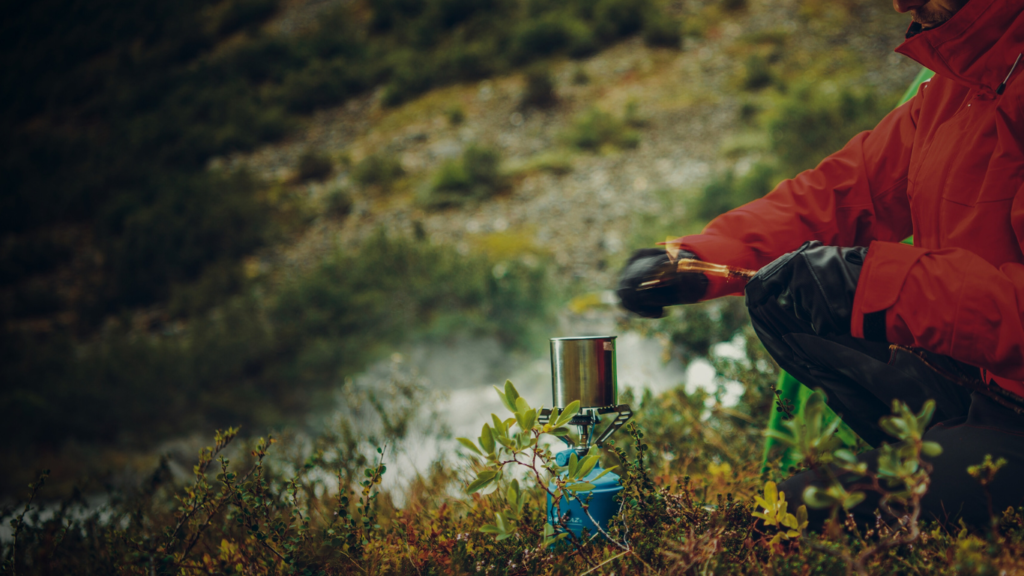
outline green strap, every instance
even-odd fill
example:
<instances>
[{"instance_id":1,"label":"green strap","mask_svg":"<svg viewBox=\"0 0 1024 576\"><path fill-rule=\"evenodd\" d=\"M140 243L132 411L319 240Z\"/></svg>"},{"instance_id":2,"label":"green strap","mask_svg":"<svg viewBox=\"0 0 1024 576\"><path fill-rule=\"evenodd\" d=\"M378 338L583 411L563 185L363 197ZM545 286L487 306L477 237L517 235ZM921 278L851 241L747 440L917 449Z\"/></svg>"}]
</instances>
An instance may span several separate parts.
<instances>
[{"instance_id":1,"label":"green strap","mask_svg":"<svg viewBox=\"0 0 1024 576\"><path fill-rule=\"evenodd\" d=\"M776 388L780 391L779 399L784 402L788 400L794 408L794 414L800 415L812 391L786 372L781 371ZM916 95L921 84L933 77L934 72L924 67L915 78L902 97L898 105L904 104ZM767 430L783 431L783 415L773 403ZM836 435L848 446L853 446L856 442L856 435L846 424L841 424ZM767 437L765 443L762 462L762 471L767 470L770 454L777 442L773 437ZM780 463L783 471L798 463L798 456L788 450L783 455ZM828 408L826 422L839 417ZM913 245L913 236L902 242Z\"/></svg>"},{"instance_id":2,"label":"green strap","mask_svg":"<svg viewBox=\"0 0 1024 576\"><path fill-rule=\"evenodd\" d=\"M916 95L921 84L930 79L934 76L934 72L926 68L922 68L911 84L901 98L897 106L904 104Z\"/></svg>"}]
</instances>

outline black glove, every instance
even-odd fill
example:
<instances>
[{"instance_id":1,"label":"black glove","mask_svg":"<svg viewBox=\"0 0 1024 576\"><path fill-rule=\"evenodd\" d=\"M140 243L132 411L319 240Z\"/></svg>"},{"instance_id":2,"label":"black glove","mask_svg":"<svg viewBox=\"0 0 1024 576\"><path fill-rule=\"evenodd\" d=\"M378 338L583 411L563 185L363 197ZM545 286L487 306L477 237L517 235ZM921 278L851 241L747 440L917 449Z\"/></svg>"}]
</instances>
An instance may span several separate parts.
<instances>
[{"instance_id":1,"label":"black glove","mask_svg":"<svg viewBox=\"0 0 1024 576\"><path fill-rule=\"evenodd\" d=\"M843 248L834 246L824 246L818 241L811 241L804 244L797 250L779 258L760 270L748 283L745 290L747 307L754 308L774 299L782 309L791 313L797 318L809 323L814 332L822 336L849 335L854 298L862 265L868 249L864 247Z\"/></svg>"},{"instance_id":2,"label":"black glove","mask_svg":"<svg viewBox=\"0 0 1024 576\"><path fill-rule=\"evenodd\" d=\"M707 290L708 280L702 273L690 272L678 273L674 263L670 261L665 249L652 248L635 251L621 272L617 292L623 307L641 316L652 318L664 317L664 306L693 303L701 299ZM695 255L682 249L678 254L679 259L696 259Z\"/></svg>"}]
</instances>

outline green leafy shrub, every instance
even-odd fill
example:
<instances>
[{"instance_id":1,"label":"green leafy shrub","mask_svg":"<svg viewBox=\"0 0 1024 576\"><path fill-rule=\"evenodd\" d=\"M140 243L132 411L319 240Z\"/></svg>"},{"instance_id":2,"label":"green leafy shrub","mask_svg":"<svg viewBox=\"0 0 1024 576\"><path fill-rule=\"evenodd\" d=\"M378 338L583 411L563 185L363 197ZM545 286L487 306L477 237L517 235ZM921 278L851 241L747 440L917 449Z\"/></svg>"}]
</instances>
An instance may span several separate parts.
<instances>
[{"instance_id":1,"label":"green leafy shrub","mask_svg":"<svg viewBox=\"0 0 1024 576\"><path fill-rule=\"evenodd\" d=\"M337 218L341 218L348 215L352 211L353 201L351 191L345 187L339 186L333 186L326 191L324 199L324 213L330 217Z\"/></svg>"},{"instance_id":2,"label":"green leafy shrub","mask_svg":"<svg viewBox=\"0 0 1024 576\"><path fill-rule=\"evenodd\" d=\"M532 107L545 108L554 105L557 101L555 90L554 80L548 67L539 65L535 65L527 70L525 76L526 84L521 103L521 107Z\"/></svg>"},{"instance_id":3,"label":"green leafy shrub","mask_svg":"<svg viewBox=\"0 0 1024 576\"><path fill-rule=\"evenodd\" d=\"M514 37L514 52L516 60L521 63L560 52L567 49L573 41L572 31L569 24L561 15L551 14L535 19L530 19L521 24Z\"/></svg>"},{"instance_id":4,"label":"green leafy shrub","mask_svg":"<svg viewBox=\"0 0 1024 576\"><path fill-rule=\"evenodd\" d=\"M747 101L742 104L741 105L738 112L738 118L741 123L749 126L755 124L759 114L761 113L762 109L757 103Z\"/></svg>"},{"instance_id":5,"label":"green leafy shrub","mask_svg":"<svg viewBox=\"0 0 1024 576\"><path fill-rule=\"evenodd\" d=\"M333 162L330 157L323 153L312 149L307 149L298 158L296 169L296 177L298 181L303 182L312 180L321 181L330 176L334 169Z\"/></svg>"},{"instance_id":6,"label":"green leafy shrub","mask_svg":"<svg viewBox=\"0 0 1024 576\"><path fill-rule=\"evenodd\" d=\"M723 175L714 179L704 187L702 194L697 200L696 213L702 219L709 220L727 211L762 197L772 189L776 183L774 166L762 163L756 163L744 177L737 177L733 171L728 171Z\"/></svg>"},{"instance_id":7,"label":"green leafy shrub","mask_svg":"<svg viewBox=\"0 0 1024 576\"><path fill-rule=\"evenodd\" d=\"M597 35L606 41L612 41L639 32L643 27L646 13L649 7L648 0L598 0L594 7L594 24Z\"/></svg>"},{"instance_id":8,"label":"green leafy shrub","mask_svg":"<svg viewBox=\"0 0 1024 576\"><path fill-rule=\"evenodd\" d=\"M100 245L105 248L117 306L141 305L169 297L171 286L190 282L200 277L206 270L237 260L265 243L271 230L271 207L255 198L260 185L247 171L231 173L205 173L155 184L156 199L148 205L126 195L101 221L101 229L105 234Z\"/></svg>"},{"instance_id":9,"label":"green leafy shrub","mask_svg":"<svg viewBox=\"0 0 1024 576\"><path fill-rule=\"evenodd\" d=\"M390 79L386 85L382 101L387 106L395 106L407 101L431 88L434 84L435 68L427 58L421 55L410 53L396 57L397 63L394 67Z\"/></svg>"},{"instance_id":10,"label":"green leafy shrub","mask_svg":"<svg viewBox=\"0 0 1024 576\"><path fill-rule=\"evenodd\" d=\"M314 60L303 68L290 70L285 74L277 95L286 108L292 112L307 113L319 108L340 103L370 87L369 76L364 65L337 59L330 60Z\"/></svg>"},{"instance_id":11,"label":"green leafy shrub","mask_svg":"<svg viewBox=\"0 0 1024 576\"><path fill-rule=\"evenodd\" d=\"M893 102L879 97L871 90L857 91L843 88L836 93L823 94L820 90L805 88L797 91L780 106L774 119L769 122L769 130L773 150L787 173L792 174L813 167L827 155L839 150L857 133L874 127L892 107Z\"/></svg>"},{"instance_id":12,"label":"green leafy shrub","mask_svg":"<svg viewBox=\"0 0 1024 576\"><path fill-rule=\"evenodd\" d=\"M576 66L573 71L572 80L573 85L584 85L589 84L590 80L591 80L585 69L581 66Z\"/></svg>"},{"instance_id":13,"label":"green leafy shrub","mask_svg":"<svg viewBox=\"0 0 1024 576\"><path fill-rule=\"evenodd\" d=\"M387 189L398 179L405 174L399 159L387 153L382 152L369 155L355 165L352 171L352 177L354 181L363 186L379 186Z\"/></svg>"},{"instance_id":14,"label":"green leafy shrub","mask_svg":"<svg viewBox=\"0 0 1024 576\"><path fill-rule=\"evenodd\" d=\"M371 29L377 32L385 32L393 29L401 23L419 15L424 11L427 3L422 0L372 0L368 3L372 12L372 17L370 23Z\"/></svg>"},{"instance_id":15,"label":"green leafy shrub","mask_svg":"<svg viewBox=\"0 0 1024 576\"><path fill-rule=\"evenodd\" d=\"M460 105L452 105L445 109L445 115L450 125L455 126L462 124L465 119L465 111Z\"/></svg>"},{"instance_id":16,"label":"green leafy shrub","mask_svg":"<svg viewBox=\"0 0 1024 576\"><path fill-rule=\"evenodd\" d=\"M219 5L215 18L214 28L220 35L229 34L241 30L256 27L277 11L278 4L276 0L233 0Z\"/></svg>"},{"instance_id":17,"label":"green leafy shrub","mask_svg":"<svg viewBox=\"0 0 1024 576\"><path fill-rule=\"evenodd\" d=\"M597 108L592 108L578 116L566 137L570 144L578 148L590 151L597 151L607 144L620 148L635 148L639 143L639 134L632 130L628 129L623 121Z\"/></svg>"},{"instance_id":18,"label":"green leafy shrub","mask_svg":"<svg viewBox=\"0 0 1024 576\"><path fill-rule=\"evenodd\" d=\"M421 197L421 201L426 207L436 209L459 205L487 198L499 191L505 184L505 180L500 171L500 155L496 150L475 145L470 145L465 149L461 158L445 162L435 174L429 187Z\"/></svg>"},{"instance_id":19,"label":"green leafy shrub","mask_svg":"<svg viewBox=\"0 0 1024 576\"><path fill-rule=\"evenodd\" d=\"M623 120L627 126L634 128L640 128L646 126L648 123L648 118L643 115L640 111L639 101L631 99L626 103L623 118Z\"/></svg>"},{"instance_id":20,"label":"green leafy shrub","mask_svg":"<svg viewBox=\"0 0 1024 576\"><path fill-rule=\"evenodd\" d=\"M645 43L650 46L673 48L682 48L682 23L679 19L666 15L653 13L647 15L644 20L642 31L642 35Z\"/></svg>"},{"instance_id":21,"label":"green leafy shrub","mask_svg":"<svg viewBox=\"0 0 1024 576\"><path fill-rule=\"evenodd\" d=\"M770 86L774 81L774 75L766 58L756 54L751 54L746 60L744 69L743 86L744 90L759 90Z\"/></svg>"}]
</instances>

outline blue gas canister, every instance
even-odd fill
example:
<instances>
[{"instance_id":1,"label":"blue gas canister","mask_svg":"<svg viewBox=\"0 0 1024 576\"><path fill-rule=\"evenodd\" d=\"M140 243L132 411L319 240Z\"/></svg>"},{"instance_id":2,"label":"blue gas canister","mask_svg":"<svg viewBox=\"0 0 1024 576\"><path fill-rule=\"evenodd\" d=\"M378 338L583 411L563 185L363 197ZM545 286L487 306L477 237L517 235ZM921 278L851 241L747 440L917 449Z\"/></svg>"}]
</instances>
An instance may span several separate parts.
<instances>
[{"instance_id":1,"label":"blue gas canister","mask_svg":"<svg viewBox=\"0 0 1024 576\"><path fill-rule=\"evenodd\" d=\"M618 513L620 506L618 496L622 489L619 476L613 472L609 472L598 478L603 469L598 465L579 481L594 484L594 489L578 492L580 498L588 504L589 517L577 500L570 502L563 497L560 506L560 512L566 519L566 527L578 537L582 537L583 529L587 530L589 536L600 534L593 521L607 534L610 520ZM555 508L550 495L547 497L547 512L548 522L558 526L558 520L555 516Z\"/></svg>"}]
</instances>

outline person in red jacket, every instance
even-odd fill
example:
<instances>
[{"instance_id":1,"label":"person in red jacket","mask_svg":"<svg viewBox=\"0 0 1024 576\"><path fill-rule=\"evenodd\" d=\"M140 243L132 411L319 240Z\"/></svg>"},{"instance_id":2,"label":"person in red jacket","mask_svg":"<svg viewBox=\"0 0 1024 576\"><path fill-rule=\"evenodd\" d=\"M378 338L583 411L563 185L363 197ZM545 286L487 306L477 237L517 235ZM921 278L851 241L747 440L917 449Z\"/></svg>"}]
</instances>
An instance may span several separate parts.
<instances>
[{"instance_id":1,"label":"person in red jacket","mask_svg":"<svg viewBox=\"0 0 1024 576\"><path fill-rule=\"evenodd\" d=\"M841 150L759 199L717 217L699 234L678 239L681 256L760 272L750 281L676 272L651 289L643 283L665 271L668 256L663 249L638 250L624 268L617 291L625 308L647 317L661 317L663 307L744 293L756 333L780 366L809 387L825 389L830 406L866 441L875 446L887 439L877 421L890 412L892 399L901 399L917 410L928 397L937 401L936 416L926 438L941 443L944 453L933 460L932 487L923 504L926 514L945 521L960 518L977 525L988 526L986 495L965 470L988 454L1009 461L988 488L997 511L1024 503L1024 416L1012 399L1024 397L1024 61L1024 2L1013 0L893 0L897 10L913 15L907 38L896 50L936 72L910 101L891 112L872 130L857 135ZM917 348L948 375L990 384L996 392L979 393L940 375L912 355L888 344ZM781 485L789 501L801 501L804 486L817 481L814 471L797 475ZM853 512L871 518L875 504L868 500ZM899 243L913 234L914 246Z\"/></svg>"}]
</instances>

